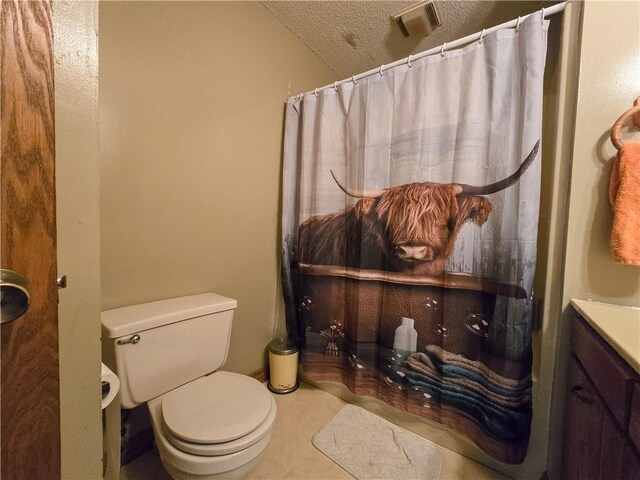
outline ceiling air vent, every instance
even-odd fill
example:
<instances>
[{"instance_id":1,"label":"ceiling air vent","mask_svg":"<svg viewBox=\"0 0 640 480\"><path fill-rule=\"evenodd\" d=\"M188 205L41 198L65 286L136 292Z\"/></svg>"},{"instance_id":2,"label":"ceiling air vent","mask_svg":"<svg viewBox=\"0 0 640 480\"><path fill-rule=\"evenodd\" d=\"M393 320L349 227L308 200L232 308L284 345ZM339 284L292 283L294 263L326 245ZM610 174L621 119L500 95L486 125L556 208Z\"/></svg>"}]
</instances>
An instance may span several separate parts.
<instances>
[{"instance_id":1,"label":"ceiling air vent","mask_svg":"<svg viewBox=\"0 0 640 480\"><path fill-rule=\"evenodd\" d=\"M390 17L395 21L402 33L405 37L412 36L417 36L424 37L430 35L434 29L442 24L440 16L435 1L431 0L421 2L413 5L398 12Z\"/></svg>"}]
</instances>

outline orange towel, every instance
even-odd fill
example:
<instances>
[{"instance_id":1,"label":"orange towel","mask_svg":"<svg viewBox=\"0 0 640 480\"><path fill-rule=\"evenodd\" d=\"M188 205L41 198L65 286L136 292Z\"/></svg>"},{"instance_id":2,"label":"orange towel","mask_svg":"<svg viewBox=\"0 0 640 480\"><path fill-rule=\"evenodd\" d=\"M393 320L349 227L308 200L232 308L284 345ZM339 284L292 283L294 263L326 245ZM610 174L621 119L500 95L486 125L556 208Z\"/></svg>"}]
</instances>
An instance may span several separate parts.
<instances>
[{"instance_id":1,"label":"orange towel","mask_svg":"<svg viewBox=\"0 0 640 480\"><path fill-rule=\"evenodd\" d=\"M614 211L614 217L610 242L611 250L616 262L633 265L640 265L640 142L631 142L624 145L619 151L611 172L609 198Z\"/></svg>"}]
</instances>

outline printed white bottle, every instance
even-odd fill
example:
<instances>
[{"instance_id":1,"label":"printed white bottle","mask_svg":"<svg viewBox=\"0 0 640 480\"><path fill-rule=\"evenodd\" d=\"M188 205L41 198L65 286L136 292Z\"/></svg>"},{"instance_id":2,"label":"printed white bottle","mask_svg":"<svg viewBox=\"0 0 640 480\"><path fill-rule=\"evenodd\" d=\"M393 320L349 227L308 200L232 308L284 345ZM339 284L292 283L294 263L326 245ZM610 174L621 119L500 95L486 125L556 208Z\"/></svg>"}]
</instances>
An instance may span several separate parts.
<instances>
[{"instance_id":1,"label":"printed white bottle","mask_svg":"<svg viewBox=\"0 0 640 480\"><path fill-rule=\"evenodd\" d=\"M395 360L400 363L404 361L411 353L415 353L417 350L417 332L414 328L414 319L402 317L401 324L396 330L395 333L393 347L393 351Z\"/></svg>"}]
</instances>

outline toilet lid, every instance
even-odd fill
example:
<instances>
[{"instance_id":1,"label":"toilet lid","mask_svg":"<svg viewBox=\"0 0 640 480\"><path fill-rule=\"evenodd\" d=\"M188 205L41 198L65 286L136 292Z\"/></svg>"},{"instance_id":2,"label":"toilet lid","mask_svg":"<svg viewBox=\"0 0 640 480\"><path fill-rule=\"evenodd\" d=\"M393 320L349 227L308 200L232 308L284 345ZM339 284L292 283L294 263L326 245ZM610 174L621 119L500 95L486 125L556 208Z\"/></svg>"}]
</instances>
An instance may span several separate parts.
<instances>
[{"instance_id":1,"label":"toilet lid","mask_svg":"<svg viewBox=\"0 0 640 480\"><path fill-rule=\"evenodd\" d=\"M271 409L272 401L271 395L261 383L250 377L229 372L217 372L185 385L165 395L162 399L162 414L164 422L169 432L176 437L189 442L203 444L214 444L232 441L246 435L254 430L265 421Z\"/></svg>"},{"instance_id":2,"label":"toilet lid","mask_svg":"<svg viewBox=\"0 0 640 480\"><path fill-rule=\"evenodd\" d=\"M178 438L169 432L164 421L162 423L162 431L165 438L175 447L183 452L201 456L216 456L229 455L244 450L261 441L265 437L270 435L275 420L276 412L275 400L271 397L271 409L265 421L253 431L244 436L232 441L222 443L208 444L189 442Z\"/></svg>"}]
</instances>

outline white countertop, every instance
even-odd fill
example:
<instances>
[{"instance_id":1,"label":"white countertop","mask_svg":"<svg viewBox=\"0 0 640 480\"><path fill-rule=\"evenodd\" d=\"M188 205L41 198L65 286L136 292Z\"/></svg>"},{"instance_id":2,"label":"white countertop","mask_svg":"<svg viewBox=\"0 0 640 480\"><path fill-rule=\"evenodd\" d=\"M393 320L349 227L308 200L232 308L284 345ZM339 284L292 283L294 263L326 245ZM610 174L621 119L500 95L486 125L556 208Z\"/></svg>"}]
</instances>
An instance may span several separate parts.
<instances>
[{"instance_id":1,"label":"white countertop","mask_svg":"<svg viewBox=\"0 0 640 480\"><path fill-rule=\"evenodd\" d=\"M571 299L570 303L601 336L640 374L640 308L623 306L578 299Z\"/></svg>"}]
</instances>

